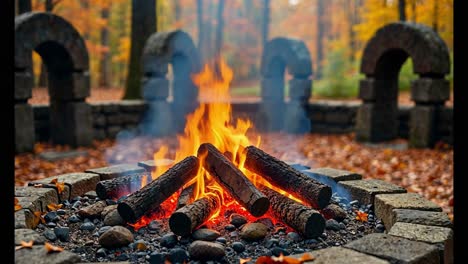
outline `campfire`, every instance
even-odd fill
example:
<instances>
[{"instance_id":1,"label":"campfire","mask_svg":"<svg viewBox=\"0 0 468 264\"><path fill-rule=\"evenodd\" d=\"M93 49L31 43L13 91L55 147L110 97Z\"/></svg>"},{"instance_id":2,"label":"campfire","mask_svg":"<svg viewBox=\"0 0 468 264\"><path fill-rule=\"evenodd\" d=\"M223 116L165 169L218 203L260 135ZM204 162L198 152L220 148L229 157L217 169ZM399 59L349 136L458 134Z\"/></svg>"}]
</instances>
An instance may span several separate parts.
<instances>
[{"instance_id":1,"label":"campfire","mask_svg":"<svg viewBox=\"0 0 468 264\"><path fill-rule=\"evenodd\" d=\"M146 226L151 220L159 218L168 218L171 231L180 236L190 235L197 228L208 222L214 223L224 216L226 211L236 212L250 219L266 216L284 223L307 238L319 237L325 228L325 219L318 210L324 209L329 204L332 193L330 187L321 183L298 171L260 149L261 137L256 135L247 136L248 129L253 128L250 120L238 119L232 122L229 89L233 75L232 71L223 60L218 60L215 71L206 65L202 72L192 77L200 91L200 106L188 116L183 135L178 136L179 145L174 158L174 165L156 163L161 160L167 158L168 146L163 146L154 154L156 166L150 175L140 174L126 176L100 182L95 189L101 199L111 198L120 200L117 208L121 217L136 229Z\"/></svg>"}]
</instances>

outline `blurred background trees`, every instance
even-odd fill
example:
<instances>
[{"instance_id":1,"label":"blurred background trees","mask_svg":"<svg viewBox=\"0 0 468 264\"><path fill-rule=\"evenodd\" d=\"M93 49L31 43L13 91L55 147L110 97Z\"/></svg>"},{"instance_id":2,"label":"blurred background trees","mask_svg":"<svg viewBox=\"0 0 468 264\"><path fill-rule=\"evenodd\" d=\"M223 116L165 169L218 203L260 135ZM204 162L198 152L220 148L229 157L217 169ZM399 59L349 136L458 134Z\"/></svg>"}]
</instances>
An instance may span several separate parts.
<instances>
[{"instance_id":1,"label":"blurred background trees","mask_svg":"<svg viewBox=\"0 0 468 264\"><path fill-rule=\"evenodd\" d=\"M205 60L214 56L221 50L222 55L233 69L235 74L232 93L236 95L259 95L259 70L262 48L266 40L279 36L291 37L303 40L310 50L314 66L314 93L326 97L343 97L356 96L359 77L359 60L365 44L378 28L388 23L398 21L407 21L425 24L439 33L451 51L453 47L453 0L254 0L229 0L220 5L218 0L28 0L16 0L15 12L36 11L51 11L69 20L80 32L85 39L90 55L90 62L92 87L125 89L139 86L139 55L146 39L153 32L171 30L179 28L188 32L197 44L202 56ZM404 90L409 88L409 80L414 78L409 60L404 66L400 74L400 89ZM39 82L41 73L45 70L38 55L34 53L34 69L38 85L45 86L44 82ZM126 99L139 97L135 87L124 93ZM131 15L135 8L141 8L136 17Z\"/></svg>"}]
</instances>

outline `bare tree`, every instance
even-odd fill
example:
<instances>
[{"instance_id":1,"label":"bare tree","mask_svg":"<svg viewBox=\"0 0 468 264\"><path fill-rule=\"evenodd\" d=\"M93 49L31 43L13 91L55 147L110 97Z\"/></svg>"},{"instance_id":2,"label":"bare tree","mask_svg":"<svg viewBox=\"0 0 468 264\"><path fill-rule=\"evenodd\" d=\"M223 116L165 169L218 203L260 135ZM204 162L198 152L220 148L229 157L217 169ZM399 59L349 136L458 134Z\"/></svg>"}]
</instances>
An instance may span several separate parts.
<instances>
[{"instance_id":1,"label":"bare tree","mask_svg":"<svg viewBox=\"0 0 468 264\"><path fill-rule=\"evenodd\" d=\"M106 50L101 53L100 64L99 87L110 87L111 63L111 57L109 52L110 51ZM107 24L101 28L101 46L108 48L109 46L109 30ZM105 4L101 10L101 18L106 21L110 20L109 19L110 13L110 6Z\"/></svg>"},{"instance_id":2,"label":"bare tree","mask_svg":"<svg viewBox=\"0 0 468 264\"><path fill-rule=\"evenodd\" d=\"M317 13L317 45L316 43L317 51L317 61L316 78L319 79L321 78L322 72L323 49L323 43L325 23L324 15L325 9L325 0L318 0Z\"/></svg>"},{"instance_id":3,"label":"bare tree","mask_svg":"<svg viewBox=\"0 0 468 264\"><path fill-rule=\"evenodd\" d=\"M438 11L439 13L438 2L439 2L438 0L434 0L433 3L433 10L432 27L435 32L438 32Z\"/></svg>"}]
</instances>

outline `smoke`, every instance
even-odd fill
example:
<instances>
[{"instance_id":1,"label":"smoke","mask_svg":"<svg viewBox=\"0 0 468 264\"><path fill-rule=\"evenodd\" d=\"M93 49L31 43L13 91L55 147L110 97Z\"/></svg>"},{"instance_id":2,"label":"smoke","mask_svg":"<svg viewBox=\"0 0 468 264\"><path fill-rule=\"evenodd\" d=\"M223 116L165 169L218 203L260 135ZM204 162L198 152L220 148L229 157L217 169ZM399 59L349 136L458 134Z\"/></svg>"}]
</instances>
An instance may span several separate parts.
<instances>
[{"instance_id":1,"label":"smoke","mask_svg":"<svg viewBox=\"0 0 468 264\"><path fill-rule=\"evenodd\" d=\"M333 196L337 196L341 198L339 202L348 205L352 200L351 195L348 190L347 190L340 185L335 181L323 175L316 173L313 172L309 170L303 170L302 173L303 173L325 185L331 187L333 194Z\"/></svg>"}]
</instances>

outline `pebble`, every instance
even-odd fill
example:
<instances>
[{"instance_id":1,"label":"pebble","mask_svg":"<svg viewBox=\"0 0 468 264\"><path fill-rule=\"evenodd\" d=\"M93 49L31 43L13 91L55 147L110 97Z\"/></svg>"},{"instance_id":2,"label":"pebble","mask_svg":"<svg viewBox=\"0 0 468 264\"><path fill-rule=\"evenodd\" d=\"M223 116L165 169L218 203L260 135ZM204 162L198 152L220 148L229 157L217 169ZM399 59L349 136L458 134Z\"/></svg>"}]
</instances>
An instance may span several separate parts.
<instances>
[{"instance_id":1,"label":"pebble","mask_svg":"<svg viewBox=\"0 0 468 264\"><path fill-rule=\"evenodd\" d=\"M53 242L53 241L57 240L57 236L56 235L51 229L48 229L44 231L43 236L48 239L48 240Z\"/></svg>"},{"instance_id":2,"label":"pebble","mask_svg":"<svg viewBox=\"0 0 468 264\"><path fill-rule=\"evenodd\" d=\"M57 226L56 223L52 222L48 222L46 225L47 227L52 228L56 227Z\"/></svg>"},{"instance_id":3,"label":"pebble","mask_svg":"<svg viewBox=\"0 0 468 264\"><path fill-rule=\"evenodd\" d=\"M82 203L79 201L77 201L73 203L72 208L77 209L80 207L81 207Z\"/></svg>"},{"instance_id":4,"label":"pebble","mask_svg":"<svg viewBox=\"0 0 468 264\"><path fill-rule=\"evenodd\" d=\"M99 235L101 235L105 232L111 228L111 226L105 226L101 227L98 231Z\"/></svg>"},{"instance_id":5,"label":"pebble","mask_svg":"<svg viewBox=\"0 0 468 264\"><path fill-rule=\"evenodd\" d=\"M267 226L261 223L249 223L244 225L242 229L240 234L241 238L242 238L249 241L255 241L263 239L267 234L268 230Z\"/></svg>"},{"instance_id":6,"label":"pebble","mask_svg":"<svg viewBox=\"0 0 468 264\"><path fill-rule=\"evenodd\" d=\"M70 231L69 227L56 227L54 230L54 232L57 237L60 241L65 242L69 241L69 235Z\"/></svg>"},{"instance_id":7,"label":"pebble","mask_svg":"<svg viewBox=\"0 0 468 264\"><path fill-rule=\"evenodd\" d=\"M125 253L120 254L119 256L117 256L116 260L121 261L125 261L129 259L128 255Z\"/></svg>"},{"instance_id":8,"label":"pebble","mask_svg":"<svg viewBox=\"0 0 468 264\"><path fill-rule=\"evenodd\" d=\"M366 228L362 225L359 225L357 228L357 229L359 232L363 232L365 229Z\"/></svg>"},{"instance_id":9,"label":"pebble","mask_svg":"<svg viewBox=\"0 0 468 264\"><path fill-rule=\"evenodd\" d=\"M56 211L58 215L65 215L66 214L66 210L62 209L59 209Z\"/></svg>"},{"instance_id":10,"label":"pebble","mask_svg":"<svg viewBox=\"0 0 468 264\"><path fill-rule=\"evenodd\" d=\"M175 249L171 249L169 253L169 259L170 263L174 264L179 263L184 263L188 262L189 256L186 250L185 250L181 248L173 248Z\"/></svg>"},{"instance_id":11,"label":"pebble","mask_svg":"<svg viewBox=\"0 0 468 264\"><path fill-rule=\"evenodd\" d=\"M188 248L189 254L192 259L197 260L206 261L211 260L215 260L220 259L225 256L225 247L217 243L209 242L205 241L201 241L197 240L199 241L194 241Z\"/></svg>"},{"instance_id":12,"label":"pebble","mask_svg":"<svg viewBox=\"0 0 468 264\"><path fill-rule=\"evenodd\" d=\"M131 243L134 239L133 235L128 229L121 226L114 226L105 232L99 237L98 241L101 246L108 248L115 248L119 247L126 246Z\"/></svg>"},{"instance_id":13,"label":"pebble","mask_svg":"<svg viewBox=\"0 0 468 264\"><path fill-rule=\"evenodd\" d=\"M106 225L110 226L123 225L125 224L125 222L116 209L107 214L104 219L103 223Z\"/></svg>"},{"instance_id":14,"label":"pebble","mask_svg":"<svg viewBox=\"0 0 468 264\"><path fill-rule=\"evenodd\" d=\"M339 231L341 229L339 224L336 220L332 219L330 219L326 221L326 229L330 230Z\"/></svg>"},{"instance_id":15,"label":"pebble","mask_svg":"<svg viewBox=\"0 0 468 264\"><path fill-rule=\"evenodd\" d=\"M107 250L104 248L99 248L96 252L96 256L99 257L103 257L103 258L107 256Z\"/></svg>"},{"instance_id":16,"label":"pebble","mask_svg":"<svg viewBox=\"0 0 468 264\"><path fill-rule=\"evenodd\" d=\"M48 212L44 217L44 220L47 222L55 222L59 220L60 219L57 213L58 212L53 211L52 212Z\"/></svg>"},{"instance_id":17,"label":"pebble","mask_svg":"<svg viewBox=\"0 0 468 264\"><path fill-rule=\"evenodd\" d=\"M292 242L283 240L279 242L278 245L279 247L284 248L288 248L290 245L291 243Z\"/></svg>"},{"instance_id":18,"label":"pebble","mask_svg":"<svg viewBox=\"0 0 468 264\"><path fill-rule=\"evenodd\" d=\"M181 245L186 245L190 243L191 241L190 237L181 237L179 241L179 243L183 244Z\"/></svg>"},{"instance_id":19,"label":"pebble","mask_svg":"<svg viewBox=\"0 0 468 264\"><path fill-rule=\"evenodd\" d=\"M231 246L233 250L237 252L238 253L242 253L245 249L245 247L243 243L241 242L233 242Z\"/></svg>"},{"instance_id":20,"label":"pebble","mask_svg":"<svg viewBox=\"0 0 468 264\"><path fill-rule=\"evenodd\" d=\"M271 219L269 218L260 218L255 221L255 223L261 223L265 225L270 229L273 229L274 227L274 225Z\"/></svg>"},{"instance_id":21,"label":"pebble","mask_svg":"<svg viewBox=\"0 0 468 264\"><path fill-rule=\"evenodd\" d=\"M227 242L226 238L222 237L218 237L217 239L216 237L216 242L217 242L221 243L225 245Z\"/></svg>"},{"instance_id":22,"label":"pebble","mask_svg":"<svg viewBox=\"0 0 468 264\"><path fill-rule=\"evenodd\" d=\"M157 230L161 229L163 225L161 221L157 220L152 220L148 225L148 229L151 230Z\"/></svg>"},{"instance_id":23,"label":"pebble","mask_svg":"<svg viewBox=\"0 0 468 264\"><path fill-rule=\"evenodd\" d=\"M279 254L284 254L282 255L287 256L291 254L286 250L280 247L273 247L270 251L272 255L276 256L277 257L281 255Z\"/></svg>"},{"instance_id":24,"label":"pebble","mask_svg":"<svg viewBox=\"0 0 468 264\"><path fill-rule=\"evenodd\" d=\"M360 203L356 200L354 200L349 203L351 206L358 206L358 203Z\"/></svg>"},{"instance_id":25,"label":"pebble","mask_svg":"<svg viewBox=\"0 0 468 264\"><path fill-rule=\"evenodd\" d=\"M279 241L278 239L274 238L267 240L266 244L265 242L265 247L270 248L273 246L274 246L278 245Z\"/></svg>"},{"instance_id":26,"label":"pebble","mask_svg":"<svg viewBox=\"0 0 468 264\"><path fill-rule=\"evenodd\" d=\"M75 215L73 215L69 217L68 220L69 223L77 223L81 221L79 217Z\"/></svg>"},{"instance_id":27,"label":"pebble","mask_svg":"<svg viewBox=\"0 0 468 264\"><path fill-rule=\"evenodd\" d=\"M297 242L301 241L302 239L302 238L298 233L294 232L291 232L287 233L287 238L292 241Z\"/></svg>"},{"instance_id":28,"label":"pebble","mask_svg":"<svg viewBox=\"0 0 468 264\"><path fill-rule=\"evenodd\" d=\"M383 233L385 229L384 225L380 224L377 224L375 227L375 232L379 233Z\"/></svg>"},{"instance_id":29,"label":"pebble","mask_svg":"<svg viewBox=\"0 0 468 264\"><path fill-rule=\"evenodd\" d=\"M236 227L239 227L247 223L247 219L242 215L235 213L234 213L230 215L229 220L230 218L230 223Z\"/></svg>"},{"instance_id":30,"label":"pebble","mask_svg":"<svg viewBox=\"0 0 468 264\"><path fill-rule=\"evenodd\" d=\"M227 225L223 228L228 231L234 231L236 228L234 225L230 224Z\"/></svg>"},{"instance_id":31,"label":"pebble","mask_svg":"<svg viewBox=\"0 0 468 264\"><path fill-rule=\"evenodd\" d=\"M315 239L308 239L303 242L306 244L317 244L319 241Z\"/></svg>"},{"instance_id":32,"label":"pebble","mask_svg":"<svg viewBox=\"0 0 468 264\"><path fill-rule=\"evenodd\" d=\"M240 234L236 231L234 231L230 233L230 236L232 237L236 237Z\"/></svg>"},{"instance_id":33,"label":"pebble","mask_svg":"<svg viewBox=\"0 0 468 264\"><path fill-rule=\"evenodd\" d=\"M86 230L91 231L95 229L95 225L91 222L86 222L84 223L80 226L80 230Z\"/></svg>"},{"instance_id":34,"label":"pebble","mask_svg":"<svg viewBox=\"0 0 468 264\"><path fill-rule=\"evenodd\" d=\"M218 232L214 230L206 228L202 228L193 232L192 235L193 239L197 240L212 241L216 240L221 234Z\"/></svg>"},{"instance_id":35,"label":"pebble","mask_svg":"<svg viewBox=\"0 0 468 264\"><path fill-rule=\"evenodd\" d=\"M165 259L166 255L156 251L155 251L149 255L149 263L152 264L163 264L165 263Z\"/></svg>"},{"instance_id":36,"label":"pebble","mask_svg":"<svg viewBox=\"0 0 468 264\"><path fill-rule=\"evenodd\" d=\"M165 235L161 238L160 244L161 246L169 248L173 248L177 243L177 236L173 233L169 233Z\"/></svg>"},{"instance_id":37,"label":"pebble","mask_svg":"<svg viewBox=\"0 0 468 264\"><path fill-rule=\"evenodd\" d=\"M346 225L343 223L339 223L340 230L341 229L346 229Z\"/></svg>"}]
</instances>

